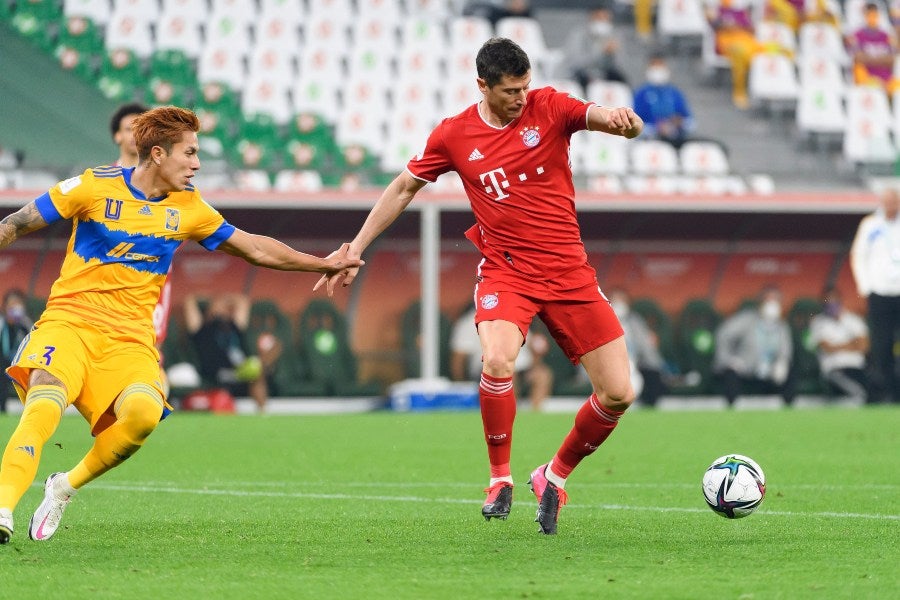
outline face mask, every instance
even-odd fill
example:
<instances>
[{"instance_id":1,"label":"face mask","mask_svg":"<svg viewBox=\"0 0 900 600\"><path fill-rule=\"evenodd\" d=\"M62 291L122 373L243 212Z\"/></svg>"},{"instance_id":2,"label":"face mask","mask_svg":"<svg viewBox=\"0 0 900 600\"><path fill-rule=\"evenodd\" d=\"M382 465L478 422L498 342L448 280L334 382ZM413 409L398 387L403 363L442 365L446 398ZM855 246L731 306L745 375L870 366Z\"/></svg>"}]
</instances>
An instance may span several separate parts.
<instances>
[{"instance_id":1,"label":"face mask","mask_svg":"<svg viewBox=\"0 0 900 600\"><path fill-rule=\"evenodd\" d=\"M646 78L648 82L654 85L663 85L669 82L670 78L670 73L667 67L663 66L655 66L647 69Z\"/></svg>"},{"instance_id":2,"label":"face mask","mask_svg":"<svg viewBox=\"0 0 900 600\"><path fill-rule=\"evenodd\" d=\"M835 319L839 314L841 310L841 304L838 302L832 301L825 304L824 309L825 314Z\"/></svg>"},{"instance_id":3,"label":"face mask","mask_svg":"<svg viewBox=\"0 0 900 600\"><path fill-rule=\"evenodd\" d=\"M24 306L11 306L6 312L7 319L11 321L17 321L21 320L26 316L26 312Z\"/></svg>"},{"instance_id":4,"label":"face mask","mask_svg":"<svg viewBox=\"0 0 900 600\"><path fill-rule=\"evenodd\" d=\"M768 300L763 303L760 311L763 318L769 321L776 321L781 315L781 306L779 302L775 300Z\"/></svg>"},{"instance_id":5,"label":"face mask","mask_svg":"<svg viewBox=\"0 0 900 600\"><path fill-rule=\"evenodd\" d=\"M596 21L591 23L591 31L594 35L599 36L605 36L610 34L613 29L613 24L607 21Z\"/></svg>"}]
</instances>

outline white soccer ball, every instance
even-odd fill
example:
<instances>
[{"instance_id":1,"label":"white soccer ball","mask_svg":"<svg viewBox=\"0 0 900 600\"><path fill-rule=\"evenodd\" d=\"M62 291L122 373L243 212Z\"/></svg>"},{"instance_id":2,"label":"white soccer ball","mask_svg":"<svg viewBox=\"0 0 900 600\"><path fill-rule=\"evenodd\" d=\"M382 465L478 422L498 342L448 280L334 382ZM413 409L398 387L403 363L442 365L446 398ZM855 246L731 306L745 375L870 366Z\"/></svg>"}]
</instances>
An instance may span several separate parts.
<instances>
[{"instance_id":1,"label":"white soccer ball","mask_svg":"<svg viewBox=\"0 0 900 600\"><path fill-rule=\"evenodd\" d=\"M737 454L730 454L718 458L709 466L703 477L702 488L705 499L711 509L722 516L731 519L742 518L752 514L761 503L765 495L765 475L760 466L749 457Z\"/></svg>"}]
</instances>

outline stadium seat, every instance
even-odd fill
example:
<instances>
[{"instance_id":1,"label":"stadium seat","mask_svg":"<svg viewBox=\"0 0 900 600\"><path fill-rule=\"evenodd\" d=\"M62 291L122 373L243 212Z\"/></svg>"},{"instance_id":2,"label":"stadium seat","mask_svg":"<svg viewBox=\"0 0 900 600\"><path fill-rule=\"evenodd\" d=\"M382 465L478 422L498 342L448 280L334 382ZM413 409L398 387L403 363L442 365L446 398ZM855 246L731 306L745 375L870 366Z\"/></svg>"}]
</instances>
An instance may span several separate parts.
<instances>
[{"instance_id":1,"label":"stadium seat","mask_svg":"<svg viewBox=\"0 0 900 600\"><path fill-rule=\"evenodd\" d=\"M279 124L272 115L260 112L246 118L242 124L241 130L234 145L236 154L234 157L237 164L249 169L270 169L276 167L280 156L280 151L284 143Z\"/></svg>"},{"instance_id":2,"label":"stadium seat","mask_svg":"<svg viewBox=\"0 0 900 600\"><path fill-rule=\"evenodd\" d=\"M835 59L830 57L805 54L798 58L798 76L801 92L808 89L827 89L836 91L843 95L847 84L840 63Z\"/></svg>"},{"instance_id":3,"label":"stadium seat","mask_svg":"<svg viewBox=\"0 0 900 600\"><path fill-rule=\"evenodd\" d=\"M529 56L535 72L552 76L556 75L557 69L564 57L561 49L548 47L539 21L532 17L509 16L499 19L496 24L496 36L505 37L517 42Z\"/></svg>"},{"instance_id":4,"label":"stadium seat","mask_svg":"<svg viewBox=\"0 0 900 600\"><path fill-rule=\"evenodd\" d=\"M271 396L325 396L325 387L322 383L309 380L308 370L304 364L292 335L293 328L289 318L282 312L277 303L269 299L259 299L252 302L247 333L247 341L253 353L258 353L260 339L266 336L275 336L283 349L268 378L273 388L269 390Z\"/></svg>"},{"instance_id":5,"label":"stadium seat","mask_svg":"<svg viewBox=\"0 0 900 600\"><path fill-rule=\"evenodd\" d=\"M264 43L276 33L270 28L275 22L280 23L284 29L274 36L278 37L287 33L297 35L308 17L306 3L302 0L259 0L260 10L258 20L257 33L264 33L256 39L257 44Z\"/></svg>"},{"instance_id":6,"label":"stadium seat","mask_svg":"<svg viewBox=\"0 0 900 600\"><path fill-rule=\"evenodd\" d=\"M641 175L676 175L679 171L679 161L678 152L668 143L657 140L638 140L631 141L629 145L631 169L633 173Z\"/></svg>"},{"instance_id":7,"label":"stadium seat","mask_svg":"<svg viewBox=\"0 0 900 600\"><path fill-rule=\"evenodd\" d=\"M299 55L302 47L299 21L290 18L286 19L279 13L263 14L256 23L254 46L254 50L265 49L280 50L295 60Z\"/></svg>"},{"instance_id":8,"label":"stadium seat","mask_svg":"<svg viewBox=\"0 0 900 600\"><path fill-rule=\"evenodd\" d=\"M153 24L158 20L160 12L160 6L158 0L114 0L111 21L114 21L118 15L127 16L137 22L141 22L148 25Z\"/></svg>"},{"instance_id":9,"label":"stadium seat","mask_svg":"<svg viewBox=\"0 0 900 600\"><path fill-rule=\"evenodd\" d=\"M80 16L65 17L60 24L58 36L53 47L53 53L62 68L76 73L85 79L93 82L96 76L97 60L103 53L103 38L94 23L88 18Z\"/></svg>"},{"instance_id":10,"label":"stadium seat","mask_svg":"<svg viewBox=\"0 0 900 600\"><path fill-rule=\"evenodd\" d=\"M799 94L799 84L795 66L792 60L783 54L775 53L762 53L757 55L752 59L748 79L748 89L751 100L773 108L779 107L790 108L795 105Z\"/></svg>"},{"instance_id":11,"label":"stadium seat","mask_svg":"<svg viewBox=\"0 0 900 600\"><path fill-rule=\"evenodd\" d=\"M494 35L494 30L489 20L482 17L468 16L450 18L448 25L450 51L457 50L466 49L474 53L473 48L477 49L488 39Z\"/></svg>"},{"instance_id":12,"label":"stadium seat","mask_svg":"<svg viewBox=\"0 0 900 600\"><path fill-rule=\"evenodd\" d=\"M811 135L818 143L820 138L832 137L838 139L842 139L847 121L847 117L842 98L842 90L831 87L810 87L802 86L800 92L796 109L796 126L801 133Z\"/></svg>"},{"instance_id":13,"label":"stadium seat","mask_svg":"<svg viewBox=\"0 0 900 600\"><path fill-rule=\"evenodd\" d=\"M299 69L300 75L294 83L291 94L293 111L297 114L311 114L320 116L331 124L336 122L340 109L338 92L342 89L345 79L342 54L325 48L307 48L301 52Z\"/></svg>"},{"instance_id":14,"label":"stadium seat","mask_svg":"<svg viewBox=\"0 0 900 600\"><path fill-rule=\"evenodd\" d=\"M303 171L310 169L324 173L330 170L334 170L334 164L339 154L339 150L335 142L330 129L324 120L314 115L304 114L297 114L292 120L289 129L286 147L288 155L284 163L288 168Z\"/></svg>"},{"instance_id":15,"label":"stadium seat","mask_svg":"<svg viewBox=\"0 0 900 600\"><path fill-rule=\"evenodd\" d=\"M356 7L358 16L363 19L373 16L380 18L388 22L396 23L400 21L404 13L403 4L401 0L356 0Z\"/></svg>"},{"instance_id":16,"label":"stadium seat","mask_svg":"<svg viewBox=\"0 0 900 600\"><path fill-rule=\"evenodd\" d=\"M208 21L210 14L210 10L207 0L162 0L161 17L162 21L166 15L175 16L180 16L187 23L191 23L199 25L205 25Z\"/></svg>"},{"instance_id":17,"label":"stadium seat","mask_svg":"<svg viewBox=\"0 0 900 600\"><path fill-rule=\"evenodd\" d=\"M311 11L303 26L303 47L307 49L325 49L337 52L349 46L349 28L353 12L345 13L338 10L325 11L323 5L328 4L325 0L313 2L310 7Z\"/></svg>"},{"instance_id":18,"label":"stadium seat","mask_svg":"<svg viewBox=\"0 0 900 600\"><path fill-rule=\"evenodd\" d=\"M392 19L388 19L377 13L357 17L351 22L350 32L354 49L365 49L378 51L390 57L397 53L399 46L398 22Z\"/></svg>"},{"instance_id":19,"label":"stadium seat","mask_svg":"<svg viewBox=\"0 0 900 600\"><path fill-rule=\"evenodd\" d=\"M252 47L251 25L240 17L228 12L218 12L214 9L206 26L206 47L221 48L227 48L232 52L245 57L250 51Z\"/></svg>"},{"instance_id":20,"label":"stadium seat","mask_svg":"<svg viewBox=\"0 0 900 600\"><path fill-rule=\"evenodd\" d=\"M168 13L164 12L161 17L156 27L156 51L163 51L176 50L182 52L190 58L195 60L199 58L202 48L201 24L185 17L179 13Z\"/></svg>"},{"instance_id":21,"label":"stadium seat","mask_svg":"<svg viewBox=\"0 0 900 600\"><path fill-rule=\"evenodd\" d=\"M145 59L150 56L154 48L154 44L151 29L151 23L140 18L136 18L133 14L115 10L106 28L105 37L105 47L111 51L123 49L133 52L138 58Z\"/></svg>"},{"instance_id":22,"label":"stadium seat","mask_svg":"<svg viewBox=\"0 0 900 600\"><path fill-rule=\"evenodd\" d=\"M879 88L864 86L853 86L848 89L847 98L847 124L843 140L843 155L845 160L852 164L867 168L875 168L879 165L886 166L893 165L897 157L897 149L890 135L891 114L886 94Z\"/></svg>"},{"instance_id":23,"label":"stadium seat","mask_svg":"<svg viewBox=\"0 0 900 600\"><path fill-rule=\"evenodd\" d=\"M819 57L834 60L843 66L847 66L850 62L841 33L836 27L826 23L807 22L801 25L798 32L798 57Z\"/></svg>"},{"instance_id":24,"label":"stadium seat","mask_svg":"<svg viewBox=\"0 0 900 600\"><path fill-rule=\"evenodd\" d=\"M138 90L144 83L143 69L139 60L132 51L124 49L119 49L106 52L99 73L98 86L103 94L109 99L117 101L127 101L135 99Z\"/></svg>"},{"instance_id":25,"label":"stadium seat","mask_svg":"<svg viewBox=\"0 0 900 600\"><path fill-rule=\"evenodd\" d=\"M384 113L371 113L369 107L364 105L353 105L344 108L338 118L335 131L335 138L339 146L359 145L368 149L378 149L385 136L384 125Z\"/></svg>"},{"instance_id":26,"label":"stadium seat","mask_svg":"<svg viewBox=\"0 0 900 600\"><path fill-rule=\"evenodd\" d=\"M721 145L715 142L701 141L687 141L678 150L681 169L685 175L726 175L731 171L728 158Z\"/></svg>"},{"instance_id":27,"label":"stadium seat","mask_svg":"<svg viewBox=\"0 0 900 600\"><path fill-rule=\"evenodd\" d=\"M593 132L580 132L572 137L572 150L573 162L578 165L579 172L590 176L601 175L607 175L624 176L629 170L629 152L627 139L619 136L599 135Z\"/></svg>"},{"instance_id":28,"label":"stadium seat","mask_svg":"<svg viewBox=\"0 0 900 600\"><path fill-rule=\"evenodd\" d=\"M419 87L419 94L437 98L436 90L440 87L445 80L444 71L440 55L431 50L412 47L402 47L396 58L397 70L397 76L396 85L408 88L415 86ZM395 104L399 103L397 98L402 97L402 93L394 91Z\"/></svg>"},{"instance_id":29,"label":"stadium seat","mask_svg":"<svg viewBox=\"0 0 900 600\"><path fill-rule=\"evenodd\" d=\"M293 52L293 49L286 47L278 47L266 45L256 45L251 51L248 58L249 72L253 76L277 81L284 90L289 89L296 76L296 64L299 60L299 55Z\"/></svg>"},{"instance_id":30,"label":"stadium seat","mask_svg":"<svg viewBox=\"0 0 900 600\"><path fill-rule=\"evenodd\" d=\"M330 300L318 299L311 301L299 315L298 332L301 355L309 368L310 380L324 385L326 395L378 395L378 385L358 382L357 363L355 355L350 347L345 317Z\"/></svg>"},{"instance_id":31,"label":"stadium seat","mask_svg":"<svg viewBox=\"0 0 900 600\"><path fill-rule=\"evenodd\" d=\"M266 115L272 118L274 122L280 125L286 124L294 114L284 79L267 73L251 73L241 96L241 109L246 119L259 115Z\"/></svg>"},{"instance_id":32,"label":"stadium seat","mask_svg":"<svg viewBox=\"0 0 900 600\"><path fill-rule=\"evenodd\" d=\"M779 21L771 20L763 20L756 24L755 32L755 36L758 41L766 45L777 47L787 51L794 55L796 54L798 44L796 36L788 25Z\"/></svg>"},{"instance_id":33,"label":"stadium seat","mask_svg":"<svg viewBox=\"0 0 900 600\"><path fill-rule=\"evenodd\" d=\"M676 38L691 37L702 37L707 22L704 12L704 4L699 0L658 0L657 4L656 27L658 34L666 41Z\"/></svg>"},{"instance_id":34,"label":"stadium seat","mask_svg":"<svg viewBox=\"0 0 900 600\"><path fill-rule=\"evenodd\" d=\"M693 372L699 374L699 379L692 385L688 383L682 384L676 391L680 393L708 394L713 392L713 362L715 351L715 332L721 318L710 301L703 299L693 299L686 303L678 316L676 324L676 344L678 355L678 363L680 371L685 374Z\"/></svg>"},{"instance_id":35,"label":"stadium seat","mask_svg":"<svg viewBox=\"0 0 900 600\"><path fill-rule=\"evenodd\" d=\"M416 378L421 377L420 353L421 347L420 341L421 325L421 302L417 300L410 304L401 316L401 349L403 356L405 378ZM439 357L438 372L439 376L450 377L450 340L452 328L452 322L442 311L439 315Z\"/></svg>"},{"instance_id":36,"label":"stadium seat","mask_svg":"<svg viewBox=\"0 0 900 600\"><path fill-rule=\"evenodd\" d=\"M111 5L110 0L63 0L63 15L67 17L79 16L88 18L97 25L106 25L109 20L111 12Z\"/></svg>"},{"instance_id":37,"label":"stadium seat","mask_svg":"<svg viewBox=\"0 0 900 600\"><path fill-rule=\"evenodd\" d=\"M244 53L236 51L226 45L219 46L208 43L204 47L198 63L198 81L202 84L217 82L225 84L234 90L239 91L244 88L246 81L246 72L244 64Z\"/></svg>"},{"instance_id":38,"label":"stadium seat","mask_svg":"<svg viewBox=\"0 0 900 600\"><path fill-rule=\"evenodd\" d=\"M273 190L279 192L317 192L323 190L323 180L319 171L315 170L299 170L285 169L277 172L275 178L273 185Z\"/></svg>"},{"instance_id":39,"label":"stadium seat","mask_svg":"<svg viewBox=\"0 0 900 600\"><path fill-rule=\"evenodd\" d=\"M425 52L436 58L440 56L441 49L446 48L449 42L440 21L424 16L414 16L402 20L400 26L400 36L401 44L399 49L403 52Z\"/></svg>"},{"instance_id":40,"label":"stadium seat","mask_svg":"<svg viewBox=\"0 0 900 600\"><path fill-rule=\"evenodd\" d=\"M587 100L594 102L601 106L609 107L613 108L618 107L633 107L633 94L631 89L627 84L617 81L594 80L590 82L586 90Z\"/></svg>"}]
</instances>

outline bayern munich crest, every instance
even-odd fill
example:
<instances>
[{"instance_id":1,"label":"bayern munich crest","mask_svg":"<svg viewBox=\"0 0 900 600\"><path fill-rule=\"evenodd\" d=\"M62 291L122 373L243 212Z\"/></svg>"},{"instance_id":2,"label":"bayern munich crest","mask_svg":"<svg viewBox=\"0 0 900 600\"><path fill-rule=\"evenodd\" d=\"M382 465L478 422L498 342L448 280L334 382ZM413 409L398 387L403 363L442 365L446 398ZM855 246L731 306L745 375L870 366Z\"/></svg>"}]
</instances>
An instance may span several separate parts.
<instances>
[{"instance_id":1,"label":"bayern munich crest","mask_svg":"<svg viewBox=\"0 0 900 600\"><path fill-rule=\"evenodd\" d=\"M480 300L481 307L486 310L493 309L498 305L499 301L497 294L487 294L489 295L482 296Z\"/></svg>"},{"instance_id":2,"label":"bayern munich crest","mask_svg":"<svg viewBox=\"0 0 900 600\"><path fill-rule=\"evenodd\" d=\"M540 141L539 126L527 126L520 131L520 134L526 147L535 147Z\"/></svg>"}]
</instances>

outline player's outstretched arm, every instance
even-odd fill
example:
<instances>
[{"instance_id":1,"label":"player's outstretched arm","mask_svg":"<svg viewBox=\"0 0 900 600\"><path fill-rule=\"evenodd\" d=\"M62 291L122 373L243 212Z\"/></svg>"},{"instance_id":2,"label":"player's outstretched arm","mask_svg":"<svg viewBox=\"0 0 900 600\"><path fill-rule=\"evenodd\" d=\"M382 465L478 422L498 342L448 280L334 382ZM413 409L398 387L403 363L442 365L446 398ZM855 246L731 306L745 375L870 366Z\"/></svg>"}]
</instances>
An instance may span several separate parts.
<instances>
[{"instance_id":1,"label":"player's outstretched arm","mask_svg":"<svg viewBox=\"0 0 900 600\"><path fill-rule=\"evenodd\" d=\"M364 262L356 258L348 258L349 244L343 244L339 250L324 258L296 251L285 244L270 237L249 233L236 228L234 233L218 247L225 252L241 258L254 265L278 270L319 272L329 276L347 269L360 267Z\"/></svg>"},{"instance_id":2,"label":"player's outstretched arm","mask_svg":"<svg viewBox=\"0 0 900 600\"><path fill-rule=\"evenodd\" d=\"M0 249L6 248L20 237L31 232L42 228L46 226L46 222L38 210L34 201L32 201L14 213L0 220Z\"/></svg>"},{"instance_id":3,"label":"player's outstretched arm","mask_svg":"<svg viewBox=\"0 0 900 600\"><path fill-rule=\"evenodd\" d=\"M348 257L359 259L366 248L391 224L396 220L426 182L415 178L407 171L403 171L388 185L370 212L360 230L354 239L349 245ZM331 296L337 283L342 280L342 287L347 287L352 283L358 272L358 266L343 271L324 275L314 286L314 292L325 285L327 293Z\"/></svg>"},{"instance_id":4,"label":"player's outstretched arm","mask_svg":"<svg viewBox=\"0 0 900 600\"><path fill-rule=\"evenodd\" d=\"M637 137L643 130L643 120L630 107L610 108L595 105L590 108L588 114L588 129L592 131L600 131L615 135L619 135L631 139Z\"/></svg>"}]
</instances>

